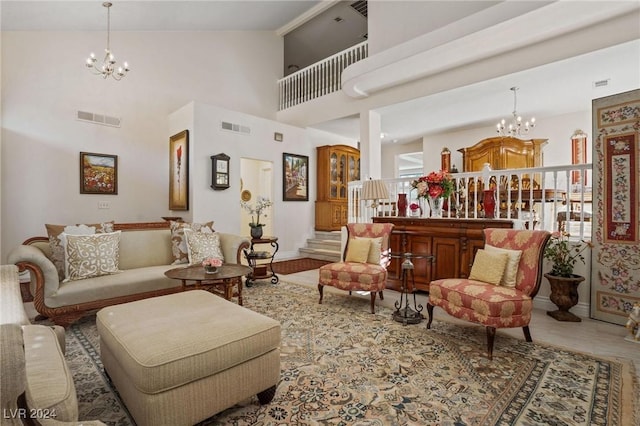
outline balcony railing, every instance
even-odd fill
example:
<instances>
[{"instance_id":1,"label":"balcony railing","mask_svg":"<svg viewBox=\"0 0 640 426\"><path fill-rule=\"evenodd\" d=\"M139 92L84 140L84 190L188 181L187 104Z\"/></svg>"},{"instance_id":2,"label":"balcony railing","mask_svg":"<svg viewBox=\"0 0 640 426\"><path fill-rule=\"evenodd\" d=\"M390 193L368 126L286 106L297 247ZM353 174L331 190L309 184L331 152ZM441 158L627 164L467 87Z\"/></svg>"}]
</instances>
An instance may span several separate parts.
<instances>
[{"instance_id":1,"label":"balcony railing","mask_svg":"<svg viewBox=\"0 0 640 426\"><path fill-rule=\"evenodd\" d=\"M368 43L365 41L296 72L282 79L278 80L279 100L278 110L280 111L322 96L341 90L341 74L346 67L367 57L368 53Z\"/></svg>"},{"instance_id":2,"label":"balcony railing","mask_svg":"<svg viewBox=\"0 0 640 426\"><path fill-rule=\"evenodd\" d=\"M569 232L572 239L590 239L592 212L591 176L592 164L518 169L494 170L488 174L489 186L493 192L496 202L494 217L514 220L514 228L545 229L551 232L561 230ZM348 222L371 222L373 216L398 216L397 200L400 193L407 194L407 204L419 202L416 191L410 184L415 178L384 179L389 192L389 200L380 200L377 209L371 207L371 201L361 200L362 180L349 183ZM486 214L483 208L484 188L483 179L487 179L483 172L453 173L456 191L445 201L444 218L484 218ZM422 217L429 217L429 208L427 203L422 202ZM411 216L411 211L407 209L406 216Z\"/></svg>"}]
</instances>

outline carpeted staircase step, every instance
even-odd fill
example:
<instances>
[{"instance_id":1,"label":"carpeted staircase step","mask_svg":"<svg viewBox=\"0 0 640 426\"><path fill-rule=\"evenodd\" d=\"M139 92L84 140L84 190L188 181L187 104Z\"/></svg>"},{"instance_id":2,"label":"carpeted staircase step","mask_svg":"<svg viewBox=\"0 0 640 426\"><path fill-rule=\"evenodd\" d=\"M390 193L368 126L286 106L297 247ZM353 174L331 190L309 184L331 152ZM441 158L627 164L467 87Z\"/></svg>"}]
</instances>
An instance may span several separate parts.
<instances>
[{"instance_id":1,"label":"carpeted staircase step","mask_svg":"<svg viewBox=\"0 0 640 426\"><path fill-rule=\"evenodd\" d=\"M341 240L329 240L314 238L312 239L307 239L307 248L315 248L322 249L340 251Z\"/></svg>"},{"instance_id":2,"label":"carpeted staircase step","mask_svg":"<svg viewBox=\"0 0 640 426\"><path fill-rule=\"evenodd\" d=\"M341 231L315 231L314 238L308 239L305 247L298 250L301 256L319 260L323 260L333 262L339 262L341 259Z\"/></svg>"},{"instance_id":3,"label":"carpeted staircase step","mask_svg":"<svg viewBox=\"0 0 640 426\"><path fill-rule=\"evenodd\" d=\"M330 261L331 262L340 262L341 257L339 246L337 250L333 250L318 248L300 248L299 251L302 256L308 257L313 259Z\"/></svg>"},{"instance_id":4,"label":"carpeted staircase step","mask_svg":"<svg viewBox=\"0 0 640 426\"><path fill-rule=\"evenodd\" d=\"M315 231L315 237L316 239L325 240L329 240L340 241L341 239L341 232L339 231Z\"/></svg>"}]
</instances>

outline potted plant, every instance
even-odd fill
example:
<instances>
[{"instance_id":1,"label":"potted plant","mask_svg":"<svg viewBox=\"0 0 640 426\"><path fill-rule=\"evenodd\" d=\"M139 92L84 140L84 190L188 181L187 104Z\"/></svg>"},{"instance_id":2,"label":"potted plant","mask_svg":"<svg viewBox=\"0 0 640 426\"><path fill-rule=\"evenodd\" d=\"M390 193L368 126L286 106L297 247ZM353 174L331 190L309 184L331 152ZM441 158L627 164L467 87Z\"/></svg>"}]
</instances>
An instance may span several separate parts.
<instances>
[{"instance_id":1,"label":"potted plant","mask_svg":"<svg viewBox=\"0 0 640 426\"><path fill-rule=\"evenodd\" d=\"M584 250L592 244L586 241L581 241L577 244L569 243L569 234L565 232L554 232L546 245L544 252L544 258L550 261L552 265L551 271L544 274L550 283L551 289L550 299L559 309L555 311L551 311L547 312L548 315L560 321L567 321L578 322L582 319L570 312L569 309L578 303L578 285L586 279L579 275L574 274L574 268L577 261L585 262L583 254Z\"/></svg>"},{"instance_id":2,"label":"potted plant","mask_svg":"<svg viewBox=\"0 0 640 426\"><path fill-rule=\"evenodd\" d=\"M249 225L251 229L251 237L257 239L261 238L263 233L263 228L264 224L260 223L260 216L267 217L265 210L273 204L267 197L258 196L255 205L250 204L244 201L241 201L241 205L251 216L251 221Z\"/></svg>"}]
</instances>

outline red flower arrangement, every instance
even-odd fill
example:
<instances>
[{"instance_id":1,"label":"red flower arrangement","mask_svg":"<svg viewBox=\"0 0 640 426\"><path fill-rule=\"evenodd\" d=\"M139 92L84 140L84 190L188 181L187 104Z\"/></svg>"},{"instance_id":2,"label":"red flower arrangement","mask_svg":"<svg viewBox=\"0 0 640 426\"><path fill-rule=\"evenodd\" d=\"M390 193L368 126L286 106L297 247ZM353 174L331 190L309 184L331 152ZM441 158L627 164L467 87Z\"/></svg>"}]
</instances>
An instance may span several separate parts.
<instances>
[{"instance_id":1,"label":"red flower arrangement","mask_svg":"<svg viewBox=\"0 0 640 426\"><path fill-rule=\"evenodd\" d=\"M450 174L445 171L441 171L435 172L435 171L412 181L411 186L418 190L418 197L425 197L430 196L435 198L442 197L446 198L450 196L455 188Z\"/></svg>"}]
</instances>

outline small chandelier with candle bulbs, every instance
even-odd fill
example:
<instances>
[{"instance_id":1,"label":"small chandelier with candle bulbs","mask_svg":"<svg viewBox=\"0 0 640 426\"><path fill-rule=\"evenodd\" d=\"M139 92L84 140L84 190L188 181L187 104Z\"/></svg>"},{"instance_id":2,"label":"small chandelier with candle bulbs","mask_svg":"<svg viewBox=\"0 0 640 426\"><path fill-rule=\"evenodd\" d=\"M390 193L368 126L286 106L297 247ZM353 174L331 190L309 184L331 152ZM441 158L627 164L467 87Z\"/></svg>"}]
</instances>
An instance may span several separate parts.
<instances>
[{"instance_id":1,"label":"small chandelier with candle bulbs","mask_svg":"<svg viewBox=\"0 0 640 426\"><path fill-rule=\"evenodd\" d=\"M530 120L523 123L522 117L517 114L517 93L518 87L511 87L510 90L513 91L514 97L514 108L512 114L512 121L508 125L505 119L503 119L496 125L497 129L497 133L501 136L517 137L528 133L535 125L535 118L532 117Z\"/></svg>"},{"instance_id":2,"label":"small chandelier with candle bulbs","mask_svg":"<svg viewBox=\"0 0 640 426\"><path fill-rule=\"evenodd\" d=\"M103 2L103 7L107 8L107 45L104 58L101 64L97 64L97 59L93 51L86 60L86 66L91 72L97 75L101 75L103 79L105 79L110 76L116 80L122 79L130 69L126 61L122 66L117 67L115 58L110 49L110 8L113 4L110 2Z\"/></svg>"}]
</instances>

